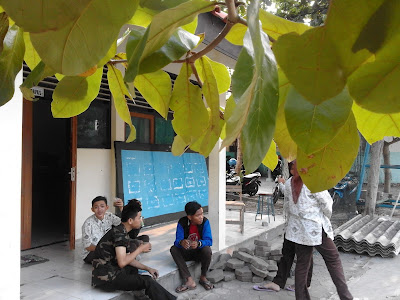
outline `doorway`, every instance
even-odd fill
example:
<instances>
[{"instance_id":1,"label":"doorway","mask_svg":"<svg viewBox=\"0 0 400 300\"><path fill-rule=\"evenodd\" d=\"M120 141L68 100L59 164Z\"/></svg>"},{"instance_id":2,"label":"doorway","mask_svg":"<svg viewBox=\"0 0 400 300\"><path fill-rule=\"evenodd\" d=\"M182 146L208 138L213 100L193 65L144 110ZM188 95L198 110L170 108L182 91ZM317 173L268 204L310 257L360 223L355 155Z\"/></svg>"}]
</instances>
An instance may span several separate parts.
<instances>
[{"instance_id":1,"label":"doorway","mask_svg":"<svg viewBox=\"0 0 400 300\"><path fill-rule=\"evenodd\" d=\"M71 154L71 123L70 119L54 119L51 113L51 104L49 100L45 99L41 99L33 104L33 116L32 121L33 125L32 144L32 209L31 248L68 240L69 236L69 216L70 182Z\"/></svg>"},{"instance_id":2,"label":"doorway","mask_svg":"<svg viewBox=\"0 0 400 300\"><path fill-rule=\"evenodd\" d=\"M71 176L71 170L75 171L76 163L76 118L66 119L54 119L51 112L51 93L46 93L44 97L35 102L24 100L23 117L23 136L22 150L23 154L22 175L21 206L21 249L24 250L69 240L71 249L75 248L75 207L76 188L74 172Z\"/></svg>"}]
</instances>

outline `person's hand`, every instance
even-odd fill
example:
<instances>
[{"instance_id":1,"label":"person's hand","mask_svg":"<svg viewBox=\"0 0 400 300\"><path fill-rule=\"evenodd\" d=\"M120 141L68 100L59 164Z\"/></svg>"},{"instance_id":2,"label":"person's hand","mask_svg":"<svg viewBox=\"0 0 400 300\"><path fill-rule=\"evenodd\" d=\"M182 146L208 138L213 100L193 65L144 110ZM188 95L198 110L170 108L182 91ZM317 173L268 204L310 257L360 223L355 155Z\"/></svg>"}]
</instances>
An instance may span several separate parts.
<instances>
[{"instance_id":1,"label":"person's hand","mask_svg":"<svg viewBox=\"0 0 400 300\"><path fill-rule=\"evenodd\" d=\"M154 269L149 267L148 270L148 272L152 275L153 279L157 279L159 277L159 273L158 270Z\"/></svg>"},{"instance_id":2,"label":"person's hand","mask_svg":"<svg viewBox=\"0 0 400 300\"><path fill-rule=\"evenodd\" d=\"M122 200L123 199L117 198L116 198L113 204L115 206L113 207L117 207L122 211L124 204Z\"/></svg>"},{"instance_id":3,"label":"person's hand","mask_svg":"<svg viewBox=\"0 0 400 300\"><path fill-rule=\"evenodd\" d=\"M144 243L140 245L139 244L138 250L139 248L142 253L146 253L151 251L151 243L147 242L149 243Z\"/></svg>"},{"instance_id":4,"label":"person's hand","mask_svg":"<svg viewBox=\"0 0 400 300\"><path fill-rule=\"evenodd\" d=\"M278 177L278 182L281 183L285 183L285 179L281 176Z\"/></svg>"},{"instance_id":5,"label":"person's hand","mask_svg":"<svg viewBox=\"0 0 400 300\"><path fill-rule=\"evenodd\" d=\"M182 239L180 243L181 245L184 249L189 249L190 247L190 241L186 239L183 240Z\"/></svg>"},{"instance_id":6,"label":"person's hand","mask_svg":"<svg viewBox=\"0 0 400 300\"><path fill-rule=\"evenodd\" d=\"M193 249L197 249L198 247L198 241L190 241L190 248Z\"/></svg>"}]
</instances>

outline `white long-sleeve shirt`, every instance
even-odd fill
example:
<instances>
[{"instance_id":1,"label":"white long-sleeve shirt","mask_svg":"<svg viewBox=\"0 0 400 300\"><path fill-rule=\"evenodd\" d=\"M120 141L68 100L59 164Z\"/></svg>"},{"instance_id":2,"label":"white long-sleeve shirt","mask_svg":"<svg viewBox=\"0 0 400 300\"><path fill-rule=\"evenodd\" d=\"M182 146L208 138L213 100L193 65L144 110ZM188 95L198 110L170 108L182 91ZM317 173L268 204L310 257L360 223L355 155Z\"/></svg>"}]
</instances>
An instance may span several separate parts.
<instances>
[{"instance_id":1,"label":"white long-sleeve shirt","mask_svg":"<svg viewBox=\"0 0 400 300\"><path fill-rule=\"evenodd\" d=\"M297 203L295 204L293 200L291 184L291 177L285 182L284 189L284 210L287 224L286 233L286 239L299 244L313 246L322 244L322 229L326 232L327 236L333 240L333 231L330 219L332 212L332 206L333 202L331 197L327 191L313 193L303 184Z\"/></svg>"},{"instance_id":2,"label":"white long-sleeve shirt","mask_svg":"<svg viewBox=\"0 0 400 300\"><path fill-rule=\"evenodd\" d=\"M83 260L90 252L85 249L91 245L91 244L96 246L99 241L104 235L107 231L111 229L112 226L116 226L121 223L121 219L115 215L110 212L106 212L103 220L98 219L94 214L87 218L84 223L82 227L82 236L83 250L82 254Z\"/></svg>"}]
</instances>

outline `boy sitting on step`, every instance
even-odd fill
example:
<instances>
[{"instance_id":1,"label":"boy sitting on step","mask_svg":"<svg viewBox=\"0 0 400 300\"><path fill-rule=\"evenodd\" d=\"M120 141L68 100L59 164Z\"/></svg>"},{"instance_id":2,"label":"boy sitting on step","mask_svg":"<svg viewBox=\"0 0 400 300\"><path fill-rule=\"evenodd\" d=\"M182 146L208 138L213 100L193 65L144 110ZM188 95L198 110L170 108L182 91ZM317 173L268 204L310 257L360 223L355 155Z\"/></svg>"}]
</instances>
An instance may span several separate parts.
<instances>
[{"instance_id":1,"label":"boy sitting on step","mask_svg":"<svg viewBox=\"0 0 400 300\"><path fill-rule=\"evenodd\" d=\"M180 275L183 280L183 284L176 288L175 292L179 293L196 288L196 284L189 271L185 261L201 261L201 274L199 282L207 291L215 287L207 280L206 274L210 265L212 253L211 249L212 243L212 234L209 220L204 217L201 205L198 202L194 201L186 203L185 209L187 216L181 218L178 222L176 232L176 240L170 250L172 256L176 264L177 264Z\"/></svg>"}]
</instances>

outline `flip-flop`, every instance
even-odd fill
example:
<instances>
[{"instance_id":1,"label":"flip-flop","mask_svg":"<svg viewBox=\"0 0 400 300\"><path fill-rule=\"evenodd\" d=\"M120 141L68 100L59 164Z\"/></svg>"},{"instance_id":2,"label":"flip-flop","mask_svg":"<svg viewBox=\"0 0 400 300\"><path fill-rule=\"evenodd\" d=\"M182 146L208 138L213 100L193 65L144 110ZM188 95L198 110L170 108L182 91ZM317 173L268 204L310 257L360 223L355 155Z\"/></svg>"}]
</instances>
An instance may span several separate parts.
<instances>
[{"instance_id":1,"label":"flip-flop","mask_svg":"<svg viewBox=\"0 0 400 300\"><path fill-rule=\"evenodd\" d=\"M286 285L285 290L287 290L293 292L295 292L295 288L291 285L287 286Z\"/></svg>"},{"instance_id":2,"label":"flip-flop","mask_svg":"<svg viewBox=\"0 0 400 300\"><path fill-rule=\"evenodd\" d=\"M179 286L175 289L176 294L177 293L181 293L189 290L193 290L196 289L197 286L191 287L192 286L188 286L184 284L183 284Z\"/></svg>"},{"instance_id":3,"label":"flip-flop","mask_svg":"<svg viewBox=\"0 0 400 300\"><path fill-rule=\"evenodd\" d=\"M253 289L259 291L275 292L276 292L275 290L268 288L265 287L261 285L255 285L254 284Z\"/></svg>"},{"instance_id":4,"label":"flip-flop","mask_svg":"<svg viewBox=\"0 0 400 300\"><path fill-rule=\"evenodd\" d=\"M200 280L199 283L201 285L206 289L204 290L210 290L214 288L214 285L209 281L204 281Z\"/></svg>"}]
</instances>

